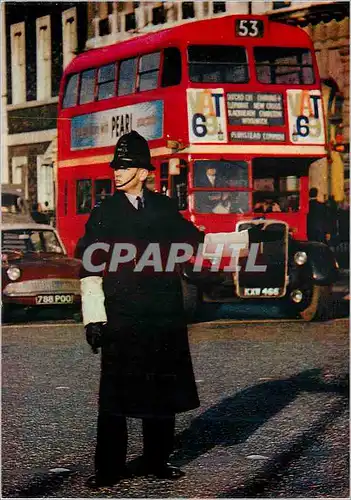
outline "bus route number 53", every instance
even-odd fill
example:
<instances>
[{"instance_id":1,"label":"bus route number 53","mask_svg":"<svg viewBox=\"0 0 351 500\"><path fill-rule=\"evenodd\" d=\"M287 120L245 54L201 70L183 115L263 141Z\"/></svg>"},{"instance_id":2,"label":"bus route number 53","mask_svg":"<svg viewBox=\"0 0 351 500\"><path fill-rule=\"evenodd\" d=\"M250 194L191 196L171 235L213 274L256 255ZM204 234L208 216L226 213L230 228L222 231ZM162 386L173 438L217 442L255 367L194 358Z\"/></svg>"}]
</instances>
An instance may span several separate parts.
<instances>
[{"instance_id":1,"label":"bus route number 53","mask_svg":"<svg viewBox=\"0 0 351 500\"><path fill-rule=\"evenodd\" d=\"M264 29L263 28L263 20L241 19L236 19L236 36L243 37L262 37Z\"/></svg>"}]
</instances>

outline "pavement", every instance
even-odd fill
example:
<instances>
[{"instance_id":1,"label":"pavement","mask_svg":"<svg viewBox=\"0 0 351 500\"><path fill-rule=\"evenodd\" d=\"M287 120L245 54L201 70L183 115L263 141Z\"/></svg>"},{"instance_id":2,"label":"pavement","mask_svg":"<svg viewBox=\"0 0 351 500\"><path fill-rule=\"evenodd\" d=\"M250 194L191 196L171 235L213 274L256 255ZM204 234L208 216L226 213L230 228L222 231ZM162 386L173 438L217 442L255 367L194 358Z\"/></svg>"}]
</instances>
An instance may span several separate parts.
<instances>
[{"instance_id":1,"label":"pavement","mask_svg":"<svg viewBox=\"0 0 351 500\"><path fill-rule=\"evenodd\" d=\"M178 415L176 447L172 461L184 469L186 476L177 482L159 481L151 477L125 480L114 487L92 492L83 483L92 470L95 439L96 402L99 374L99 357L92 355L85 343L82 325L71 324L11 326L3 327L3 401L2 422L3 454L2 497L7 498L93 498L194 498L217 497L244 498L271 497L310 497L349 498L348 437L348 381L349 323L347 317L324 323L309 323L285 321L215 321L193 325L188 329L201 406L198 410ZM141 422L131 418L128 422L130 439L128 454L130 465L135 464L141 453Z\"/></svg>"}]
</instances>

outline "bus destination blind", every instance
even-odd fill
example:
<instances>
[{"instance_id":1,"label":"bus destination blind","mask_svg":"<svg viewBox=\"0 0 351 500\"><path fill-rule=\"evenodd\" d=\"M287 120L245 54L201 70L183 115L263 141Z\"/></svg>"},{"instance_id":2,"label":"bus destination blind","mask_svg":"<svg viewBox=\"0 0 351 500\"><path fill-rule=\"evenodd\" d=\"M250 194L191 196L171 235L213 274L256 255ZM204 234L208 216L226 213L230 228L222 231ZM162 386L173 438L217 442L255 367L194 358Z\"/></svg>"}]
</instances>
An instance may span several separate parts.
<instances>
[{"instance_id":1,"label":"bus destination blind","mask_svg":"<svg viewBox=\"0 0 351 500\"><path fill-rule=\"evenodd\" d=\"M269 127L274 126L284 126L284 120L283 99L281 94L275 93L255 93L240 92L236 93L227 93L227 102L228 124L232 126L265 126ZM248 130L242 130L238 131L230 131L230 141L246 141L281 142L285 141L285 134L282 132L264 132Z\"/></svg>"}]
</instances>

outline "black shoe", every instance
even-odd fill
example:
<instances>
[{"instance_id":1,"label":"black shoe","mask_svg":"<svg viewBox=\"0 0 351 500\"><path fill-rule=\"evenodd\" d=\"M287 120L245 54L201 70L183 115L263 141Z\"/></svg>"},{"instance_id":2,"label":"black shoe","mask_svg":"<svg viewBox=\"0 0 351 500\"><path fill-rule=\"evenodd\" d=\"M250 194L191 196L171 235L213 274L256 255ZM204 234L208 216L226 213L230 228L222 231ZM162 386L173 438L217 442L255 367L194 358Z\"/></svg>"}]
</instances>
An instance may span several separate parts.
<instances>
[{"instance_id":1,"label":"black shoe","mask_svg":"<svg viewBox=\"0 0 351 500\"><path fill-rule=\"evenodd\" d=\"M89 477L86 482L86 486L91 489L97 489L105 487L111 487L119 482L124 479L130 478L132 476L127 469L121 473L114 475L104 475L100 473L97 473Z\"/></svg>"},{"instance_id":2,"label":"black shoe","mask_svg":"<svg viewBox=\"0 0 351 500\"><path fill-rule=\"evenodd\" d=\"M150 464L143 464L139 469L139 475L152 475L158 478L163 479L168 479L175 480L179 479L185 475L185 474L179 467L173 466L169 463L165 463L160 465Z\"/></svg>"}]
</instances>

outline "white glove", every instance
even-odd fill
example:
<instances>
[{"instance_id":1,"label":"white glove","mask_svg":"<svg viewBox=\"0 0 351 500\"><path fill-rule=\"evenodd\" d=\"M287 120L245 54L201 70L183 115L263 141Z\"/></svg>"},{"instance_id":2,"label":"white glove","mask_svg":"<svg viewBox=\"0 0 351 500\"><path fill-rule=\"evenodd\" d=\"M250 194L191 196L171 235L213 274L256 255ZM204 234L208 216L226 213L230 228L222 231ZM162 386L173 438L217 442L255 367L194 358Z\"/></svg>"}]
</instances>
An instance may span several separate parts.
<instances>
[{"instance_id":1,"label":"white glove","mask_svg":"<svg viewBox=\"0 0 351 500\"><path fill-rule=\"evenodd\" d=\"M107 318L104 302L105 302L105 298L102 286L102 277L96 276L91 276L80 279L81 287L81 294L82 308L83 322L84 326L90 323L100 323L98 322L107 323Z\"/></svg>"},{"instance_id":2,"label":"white glove","mask_svg":"<svg viewBox=\"0 0 351 500\"><path fill-rule=\"evenodd\" d=\"M222 254L223 257L231 257L233 252L233 248L230 248L230 245L242 246L243 250L248 249L249 243L249 239L248 230L244 230L239 232L221 233L209 233L205 235L204 242L204 247L203 256L212 255L217 252L216 251L218 245L223 245L223 249Z\"/></svg>"}]
</instances>

